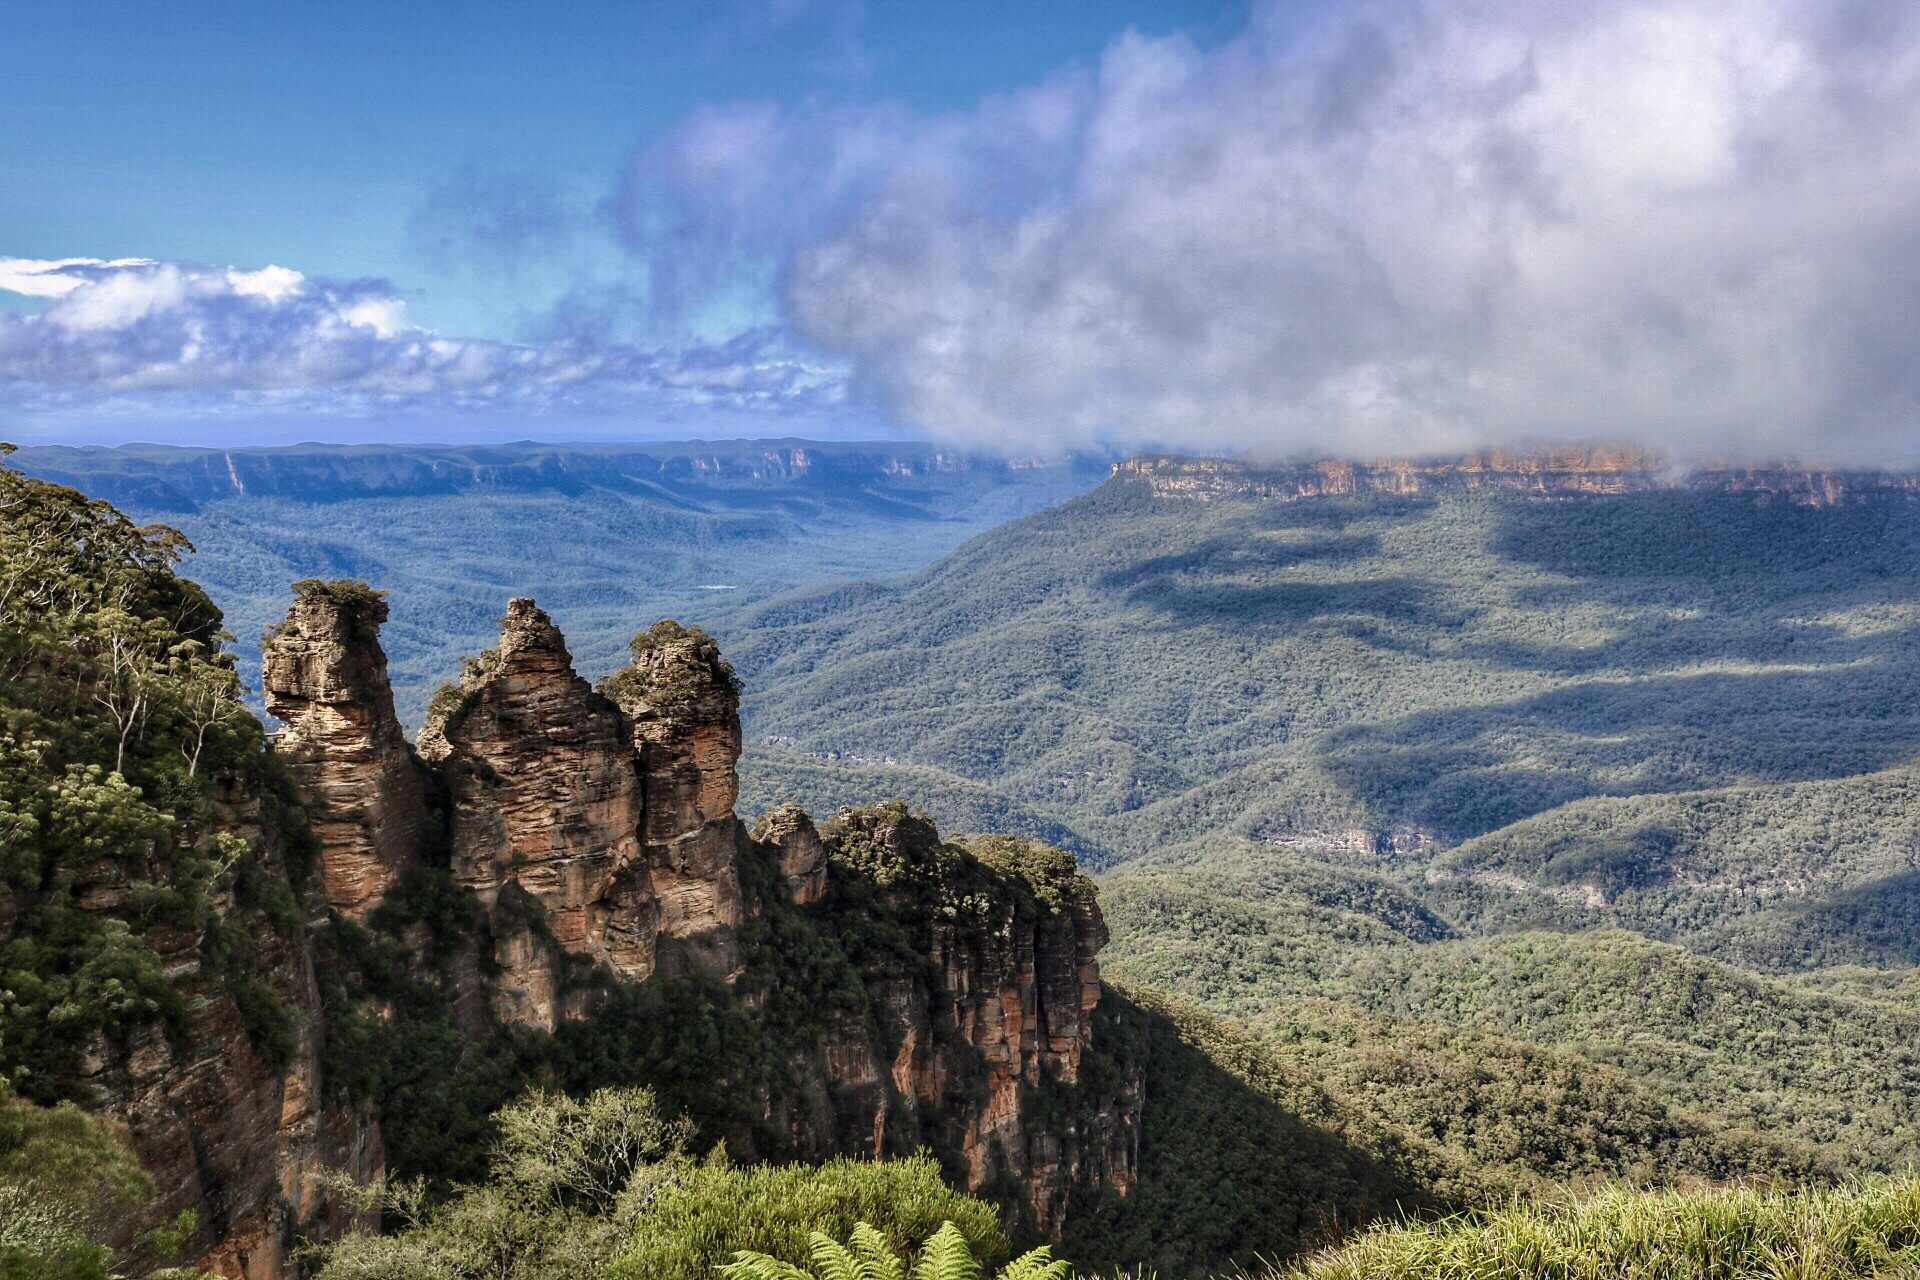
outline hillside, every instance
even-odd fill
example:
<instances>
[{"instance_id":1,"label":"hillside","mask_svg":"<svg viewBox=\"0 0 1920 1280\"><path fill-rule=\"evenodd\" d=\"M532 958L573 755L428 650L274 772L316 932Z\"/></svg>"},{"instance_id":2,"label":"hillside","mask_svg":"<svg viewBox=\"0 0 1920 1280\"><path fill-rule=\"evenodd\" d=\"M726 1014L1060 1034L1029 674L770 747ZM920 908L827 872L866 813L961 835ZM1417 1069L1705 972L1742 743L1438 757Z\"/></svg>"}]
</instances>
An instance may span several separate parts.
<instances>
[{"instance_id":1,"label":"hillside","mask_svg":"<svg viewBox=\"0 0 1920 1280\"><path fill-rule=\"evenodd\" d=\"M1915 1157L1913 1053L1920 932L1914 894L1919 826L1920 508L1907 477L1774 472L1672 473L1603 456L1543 466L1522 459L1420 468L1265 468L1220 460L1136 459L1095 492L988 533L907 578L794 593L716 619L749 684L747 798L825 804L900 791L941 796L950 820L1042 832L1095 864L1113 937L1106 970L1244 1020L1254 1041L1412 1132L1457 1132L1455 1119L1422 1116L1408 1094L1437 1070L1454 1116L1467 1063L1518 1062L1516 1041L1618 1072L1665 1105L1777 1141L1807 1143L1849 1168L1901 1169ZM1524 1125L1481 1150L1530 1147Z\"/></svg>"},{"instance_id":2,"label":"hillside","mask_svg":"<svg viewBox=\"0 0 1920 1280\"><path fill-rule=\"evenodd\" d=\"M953 790L1060 827L1107 863L1121 863L1217 831L1364 870L1436 866L1467 914L1520 911L1501 894L1517 880L1554 888L1525 910L1605 898L1592 920L1678 933L1702 927L1674 899L1716 898L1715 919L1781 910L1813 891L1870 895L1903 870L1910 761L1920 745L1919 661L1909 637L1920 613L1920 502L1874 486L1822 505L1724 487L1654 486L1614 494L1467 486L1281 497L1235 485L1195 492L1125 469L1093 493L994 530L907 579L806 590L713 619L751 688L749 786L758 792L886 789L902 770L945 774ZM1551 867L1519 868L1499 833L1531 818L1558 834ZM1794 844L1794 869L1761 883L1776 848L1732 839L1720 811Z\"/></svg>"},{"instance_id":3,"label":"hillside","mask_svg":"<svg viewBox=\"0 0 1920 1280\"><path fill-rule=\"evenodd\" d=\"M146 1202L101 1228L77 1215L50 1238L118 1248L149 1269L166 1239L214 1266L275 1267L304 1237L333 1242L330 1267L486 1239L514 1267L563 1249L575 1273L626 1266L643 1244L699 1273L742 1225L701 1208L716 1195L758 1197L792 1248L806 1222L839 1224L849 1195L924 1234L933 1207L1059 1245L1081 1264L1197 1276L1289 1257L1383 1219L1467 1210L1629 1178L1646 1185L1759 1176L1810 1184L1908 1158L1912 982L1859 966L1774 982L1628 934L1480 936L1427 900L1428 881L1218 834L1131 860L1096 887L1062 850L1015 835L952 835L898 801L838 810L818 825L792 805L765 810L751 828L737 812L740 683L710 636L668 621L634 634L629 663L594 687L578 676L563 633L530 598L508 602L497 639L437 692L416 745L401 732L380 638L388 601L364 582L305 580L264 642L264 702L283 727L270 744L245 706L211 599L173 571L174 535L135 528L109 506L1 468L0 568L29 608L3 612L5 892L0 898L0 1073L25 1095L0 1118L0 1166L24 1132L58 1129L113 1170L130 1150L152 1177L115 1174ZM582 1172L582 1154L510 1160L502 1140L538 1126L633 1123L660 1165ZM417 1230L373 1238L381 1197ZM23 1193L65 1214L37 1167ZM871 766L936 783L950 775L922 766ZM66 1099L108 1121L81 1128ZM936 800L995 794L970 782ZM840 763L807 761L830 784Z\"/></svg>"},{"instance_id":4,"label":"hillside","mask_svg":"<svg viewBox=\"0 0 1920 1280\"><path fill-rule=\"evenodd\" d=\"M222 602L248 680L255 679L259 632L284 611L286 583L308 577L376 580L394 591L394 618L387 632L402 719L417 728L433 688L460 656L490 644L501 600L533 593L562 613L585 666L597 675L616 666L637 618L703 615L717 598L754 595L826 579L903 572L919 567L979 531L1081 492L1105 476L1106 462L1076 457L1041 466L967 456L912 442L860 444L781 440L610 445L330 446L214 450L133 445L116 448L24 447L13 458L21 470L115 503L139 521L160 521L183 530L198 550L183 566Z\"/></svg>"}]
</instances>

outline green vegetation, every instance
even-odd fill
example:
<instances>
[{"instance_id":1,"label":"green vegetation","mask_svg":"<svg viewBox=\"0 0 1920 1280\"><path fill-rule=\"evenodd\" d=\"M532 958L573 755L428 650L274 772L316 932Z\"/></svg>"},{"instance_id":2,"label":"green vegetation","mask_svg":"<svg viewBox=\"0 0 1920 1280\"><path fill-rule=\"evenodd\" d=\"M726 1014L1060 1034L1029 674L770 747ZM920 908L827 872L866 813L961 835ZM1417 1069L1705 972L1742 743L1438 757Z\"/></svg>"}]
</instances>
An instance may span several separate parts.
<instances>
[{"instance_id":1,"label":"green vegetation","mask_svg":"<svg viewBox=\"0 0 1920 1280\"><path fill-rule=\"evenodd\" d=\"M1745 1187L1642 1193L1617 1188L1584 1201L1521 1203L1482 1215L1430 1224L1378 1228L1282 1274L1292 1280L1658 1280L1848 1280L1911 1275L1920 1264L1920 1179L1909 1175L1802 1193Z\"/></svg>"},{"instance_id":2,"label":"green vegetation","mask_svg":"<svg viewBox=\"0 0 1920 1280\"><path fill-rule=\"evenodd\" d=\"M866 1222L856 1222L845 1245L816 1230L808 1237L813 1271L807 1272L776 1256L754 1251L741 1251L734 1261L719 1270L724 1280L979 1280L983 1272L968 1236L950 1220L924 1242L911 1261L884 1234ZM1009 1262L998 1274L998 1280L1067 1280L1072 1271L1070 1262L1051 1259L1051 1249L1043 1245Z\"/></svg>"},{"instance_id":3,"label":"green vegetation","mask_svg":"<svg viewBox=\"0 0 1920 1280\"><path fill-rule=\"evenodd\" d=\"M629 1244L610 1269L609 1280L710 1280L719 1265L746 1251L758 1252L794 1266L813 1257L811 1237L818 1232L841 1238L868 1222L893 1253L904 1253L943 1224L951 1224L974 1257L992 1260L1009 1250L992 1205L951 1191L936 1162L923 1156L881 1161L835 1159L819 1166L802 1164L733 1166L721 1161L708 1161L662 1192L656 1205L638 1221Z\"/></svg>"},{"instance_id":4,"label":"green vegetation","mask_svg":"<svg viewBox=\"0 0 1920 1280\"><path fill-rule=\"evenodd\" d=\"M0 807L0 1079L41 1103L77 1096L89 1053L127 1054L144 1035L185 1036L194 1010L217 996L234 1002L255 1048L271 1067L284 1064L292 1046L291 1016L261 961L262 938L302 928L287 880L304 872L292 831L304 825L265 753L259 724L246 709L221 615L201 589L171 571L187 543L171 528L137 526L106 504L0 467ZM259 819L239 824L229 816L236 795L259 796ZM197 948L198 965L176 963Z\"/></svg>"},{"instance_id":5,"label":"green vegetation","mask_svg":"<svg viewBox=\"0 0 1920 1280\"><path fill-rule=\"evenodd\" d=\"M750 1251L769 1262L802 1263L811 1256L810 1233L845 1234L862 1225L867 1242L898 1252L935 1233L948 1253L956 1239L971 1257L995 1258L1008 1250L992 1206L949 1190L936 1163L925 1157L879 1162L838 1159L822 1165L734 1165L720 1146L702 1161L690 1154L691 1123L668 1118L649 1089L601 1089L578 1101L536 1089L498 1111L490 1126L498 1135L484 1179L435 1198L421 1180L359 1187L335 1178L331 1185L398 1220L399 1229L383 1234L358 1232L314 1249L317 1280L427 1280L597 1276L653 1280L711 1280L718 1268ZM1029 1256L1027 1280L1059 1280L1059 1276L1034 1274Z\"/></svg>"},{"instance_id":6,"label":"green vegetation","mask_svg":"<svg viewBox=\"0 0 1920 1280\"><path fill-rule=\"evenodd\" d=\"M1912 1181L1840 1181L1920 1160L1920 897L1911 852L1920 834L1920 505L1883 498L1816 510L1696 492L1553 500L1493 492L1298 501L1164 502L1119 483L971 543L915 578L783 596L707 620L749 686L748 804L796 796L821 815L833 888L804 909L782 903L769 866L744 864L743 975L733 984L677 975L594 992L595 1012L552 1033L466 1031L442 980L470 946L474 905L443 868L416 869L364 928L342 921L313 935L327 1021L325 1088L379 1108L394 1181L358 1193L402 1230L348 1239L313 1259L325 1278L468 1277L832 1275L855 1265L965 1272L1011 1251L994 1206L950 1191L952 1151L811 1165L767 1099L789 1096L829 1022L874 1023L882 987L913 996L946 933L1083 910L1093 887L1063 848L1100 861L1110 989L1078 1081L1045 1080L1030 1099L1065 1131L1137 1089L1145 1108L1133 1191L1077 1198L1062 1246L1077 1263L1198 1277L1350 1242L1293 1275L1866 1275L1916 1263ZM261 952L301 929L312 842L247 713L220 613L172 568L183 542L62 489L2 472L0 540L0 1070L27 1099L0 1106L0 1195L20 1116L87 1149L79 1112L37 1105L79 1096L87 1057L185 1037L208 1000L228 1000L268 1065L289 1061L298 1030ZM665 622L632 642L656 693L734 678L706 631ZM43 1237L31 1277L92 1276L112 1263L84 1233ZM1014 835L947 836L898 793ZM58 1168L51 1149L18 1140L22 1168ZM364 585L332 576L307 587L376 602ZM258 800L259 820L234 821L234 794Z\"/></svg>"},{"instance_id":7,"label":"green vegetation","mask_svg":"<svg viewBox=\"0 0 1920 1280\"><path fill-rule=\"evenodd\" d=\"M1495 491L1281 501L1161 499L1120 478L1088 495L985 534L909 579L800 592L709 621L748 683L749 789L804 762L937 771L1066 827L1109 860L1132 859L1215 830L1294 846L1394 848L1410 862L1584 798L1658 796L1858 779L1902 766L1920 743L1913 602L1920 593L1920 503L1873 497L1818 510L1733 494L1680 491L1568 499ZM1835 854L1808 890L1839 892L1887 873L1835 825L1817 834ZM809 806L861 800L878 779L828 770L794 798ZM1678 893L1696 871L1685 835L1655 878ZM1765 819L1790 830L1801 798L1781 793Z\"/></svg>"},{"instance_id":8,"label":"green vegetation","mask_svg":"<svg viewBox=\"0 0 1920 1280\"><path fill-rule=\"evenodd\" d=\"M0 1082L0 1280L107 1280L116 1258L103 1241L128 1213L147 1204L154 1188L116 1128L66 1102L46 1108L15 1096ZM173 1241L148 1240L147 1245L178 1245L177 1235ZM191 1230L190 1218L181 1222L179 1236Z\"/></svg>"}]
</instances>

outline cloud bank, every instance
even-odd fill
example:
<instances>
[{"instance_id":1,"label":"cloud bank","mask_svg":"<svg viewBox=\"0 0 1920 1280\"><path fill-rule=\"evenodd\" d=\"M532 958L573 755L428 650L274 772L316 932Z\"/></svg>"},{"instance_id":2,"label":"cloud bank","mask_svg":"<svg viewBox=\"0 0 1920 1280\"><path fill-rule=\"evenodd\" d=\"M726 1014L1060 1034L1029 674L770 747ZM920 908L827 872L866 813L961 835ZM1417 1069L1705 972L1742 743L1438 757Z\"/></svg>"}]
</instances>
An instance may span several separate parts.
<instances>
[{"instance_id":1,"label":"cloud bank","mask_svg":"<svg viewBox=\"0 0 1920 1280\"><path fill-rule=\"evenodd\" d=\"M0 260L0 289L53 301L36 315L0 311L0 405L32 416L71 413L208 417L265 410L333 415L501 408L530 412L700 409L781 416L833 411L845 398L841 370L791 353L777 333L747 332L724 344L668 352L574 340L527 344L444 337L410 324L402 298L383 280L325 281L277 265L251 270L136 259Z\"/></svg>"},{"instance_id":2,"label":"cloud bank","mask_svg":"<svg viewBox=\"0 0 1920 1280\"><path fill-rule=\"evenodd\" d=\"M944 436L1006 447L1100 442L1301 452L1424 451L1523 440L1636 439L1681 453L1870 460L1911 457L1920 433L1920 8L1868 0L1609 0L1572 6L1515 0L1390 0L1305 31L1284 29L1277 9L1232 43L1203 53L1182 39L1119 38L1096 66L944 119L909 120L887 109L790 113L763 106L707 111L641 159L633 184L673 209L672 234L739 255L774 254L785 313L801 338L851 361L859 382L899 416Z\"/></svg>"}]
</instances>

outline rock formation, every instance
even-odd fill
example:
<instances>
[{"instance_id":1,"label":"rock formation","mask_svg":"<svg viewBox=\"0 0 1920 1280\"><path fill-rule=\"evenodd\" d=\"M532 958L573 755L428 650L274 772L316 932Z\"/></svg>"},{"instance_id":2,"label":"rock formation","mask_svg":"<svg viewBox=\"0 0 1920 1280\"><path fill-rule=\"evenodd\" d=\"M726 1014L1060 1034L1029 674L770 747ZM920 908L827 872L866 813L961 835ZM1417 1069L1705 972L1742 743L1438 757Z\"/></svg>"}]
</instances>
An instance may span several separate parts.
<instances>
[{"instance_id":1,"label":"rock formation","mask_svg":"<svg viewBox=\"0 0 1920 1280\"><path fill-rule=\"evenodd\" d=\"M1320 496L1374 492L1412 494L1447 489L1503 489L1550 495L1635 493L1665 488L1685 488L1754 494L1757 498L1823 507L1865 494L1920 491L1920 475L1879 471L1844 471L1786 466L1737 467L1715 463L1688 470L1659 455L1635 448L1595 447L1512 453L1491 450L1457 457L1383 459L1361 462L1339 459L1269 464L1246 458L1214 458L1137 454L1113 466L1114 475L1145 486L1155 497L1203 500L1218 496L1251 496L1283 501Z\"/></svg>"},{"instance_id":2,"label":"rock formation","mask_svg":"<svg viewBox=\"0 0 1920 1280\"><path fill-rule=\"evenodd\" d=\"M369 1109L327 1096L321 1066L323 1014L312 954L298 928L290 933L237 903L227 888L212 903L215 920L247 931L257 949L258 974L289 1015L292 1041L270 1059L249 1034L246 1015L228 987L206 962L202 929L149 930L147 941L191 996L189 1020L173 1033L151 1024L123 1049L102 1038L87 1065L89 1106L125 1122L135 1150L156 1184L157 1200L146 1220L127 1224L115 1247L137 1249L139 1231L191 1210L198 1223L187 1249L203 1269L239 1280L276 1280L293 1274L290 1253L298 1238L325 1238L362 1218L320 1188L311 1175L330 1169L367 1181L385 1170L380 1130ZM223 779L219 830L256 847L261 843L260 798L246 778ZM112 908L112 894L93 893L92 907ZM171 872L154 865L140 870L157 881Z\"/></svg>"},{"instance_id":3,"label":"rock formation","mask_svg":"<svg viewBox=\"0 0 1920 1280\"><path fill-rule=\"evenodd\" d=\"M1107 1073L1098 1089L1081 1088L1101 989L1096 956L1106 937L1091 887L1064 853L1004 836L943 842L930 821L897 804L841 812L823 830L795 806L774 809L751 837L735 812L741 743L737 682L709 636L667 621L635 637L632 662L593 690L575 671L562 634L531 599L510 601L498 643L434 698L415 759L397 739L376 632L385 607L369 589L307 587L268 649L269 706L289 725L280 740L320 830L327 899L343 915L364 917L404 866L444 861L452 880L473 892L477 947L439 977L482 1018L553 1032L567 1020L599 1016L615 984L727 982L750 1007L783 978L750 968L741 951L742 930L756 914L787 913L781 928L812 933L859 976L864 1008L823 1006L790 1043L788 1084L758 1099L767 1123L803 1155L941 1153L968 1189L1008 1195L1027 1226L1056 1233L1074 1196L1100 1187L1126 1194L1134 1184L1142 1093L1137 1067ZM442 795L444 828L427 841L425 795ZM309 1144L340 1143L322 1122L295 1124ZM291 1075L285 1097L310 1096Z\"/></svg>"},{"instance_id":4,"label":"rock formation","mask_svg":"<svg viewBox=\"0 0 1920 1280\"><path fill-rule=\"evenodd\" d=\"M1142 1084L1137 1069L1088 1105L1054 1107L1052 1124L1039 1120L1042 1098L1081 1084L1083 1060L1093 1047L1093 1013L1102 995L1096 955L1108 937L1090 883L1075 873L1068 855L1012 837L985 837L969 848L941 841L931 821L896 803L840 812L823 835L831 875L850 896L839 910L878 915L903 927L929 964L920 974L868 972L875 1027L842 1029L823 1037L820 1062L845 1130L873 1135L861 1148L873 1155L905 1154L928 1144L958 1161L969 1191L1015 1184L1028 1225L1045 1234L1057 1234L1073 1196L1102 1187L1127 1195L1136 1181ZM803 847L810 824L797 810L775 811L762 836L786 835L780 852Z\"/></svg>"},{"instance_id":5,"label":"rock formation","mask_svg":"<svg viewBox=\"0 0 1920 1280\"><path fill-rule=\"evenodd\" d=\"M262 680L267 711L284 723L275 748L293 769L322 849L322 885L328 905L352 919L363 919L410 865L417 863L427 829L428 811L421 772L397 719L378 630L388 615L384 598L360 584L308 581L296 585L296 598L285 621L264 640Z\"/></svg>"},{"instance_id":6,"label":"rock formation","mask_svg":"<svg viewBox=\"0 0 1920 1280\"><path fill-rule=\"evenodd\" d=\"M776 861L779 869L781 894L786 901L796 906L810 905L824 897L827 889L827 858L824 845L810 817L795 804L778 806L763 817L754 835Z\"/></svg>"},{"instance_id":7,"label":"rock formation","mask_svg":"<svg viewBox=\"0 0 1920 1280\"><path fill-rule=\"evenodd\" d=\"M473 890L488 914L497 973L491 979L499 1015L508 1021L552 1029L560 1018L585 1010L579 1000L563 1008L567 959L574 956L626 980L643 980L653 972L658 912L639 838L644 816L642 779L626 722L617 708L575 673L561 633L529 598L510 601L498 649L470 664L459 687L441 691L421 735L424 753L442 769L449 792L451 867L455 880Z\"/></svg>"},{"instance_id":8,"label":"rock formation","mask_svg":"<svg viewBox=\"0 0 1920 1280\"><path fill-rule=\"evenodd\" d=\"M742 742L737 686L715 643L704 634L665 621L634 639L632 663L607 681L604 687L630 721L632 743L643 778L646 801L644 836L651 885L659 908L659 930L695 968L729 974L738 964L733 934L741 922L741 897L736 863L746 835L733 810L739 791L736 767Z\"/></svg>"}]
</instances>

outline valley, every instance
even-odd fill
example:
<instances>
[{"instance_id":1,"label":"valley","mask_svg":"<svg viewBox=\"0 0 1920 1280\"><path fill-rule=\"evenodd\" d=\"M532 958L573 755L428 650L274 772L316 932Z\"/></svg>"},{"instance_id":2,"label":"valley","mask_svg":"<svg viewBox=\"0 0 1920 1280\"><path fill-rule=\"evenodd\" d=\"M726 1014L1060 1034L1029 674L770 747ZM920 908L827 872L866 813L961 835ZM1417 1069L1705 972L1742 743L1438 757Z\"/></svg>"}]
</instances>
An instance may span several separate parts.
<instances>
[{"instance_id":1,"label":"valley","mask_svg":"<svg viewBox=\"0 0 1920 1280\"><path fill-rule=\"evenodd\" d=\"M1920 502L1899 476L1743 471L1677 476L1639 454L1265 467L1243 459L1133 458L1083 493L1086 465L1040 479L985 468L894 468L854 451L827 483L768 469L800 450L740 449L722 477L681 481L665 587L633 562L567 557L572 516L666 502L577 458L359 459L347 483L352 497L272 492L296 481L185 463L90 455L128 501L174 504L198 543L182 572L252 563L264 575L320 553L298 549L335 518L414 508L365 537L430 603L409 624L405 590L355 573L285 583L242 598L275 618L261 627L270 743L241 701L252 670L219 640L220 597L175 574L168 536L8 471L7 566L54 605L5 617L7 830L0 1109L74 1102L125 1125L153 1198L112 1240L144 1260L145 1233L191 1214L190 1256L244 1280L270 1280L301 1241L333 1241L321 1280L470 1239L489 1206L529 1194L496 1145L515 1126L562 1123L543 1089L646 1126L664 1185L683 1188L625 1233L607 1233L607 1204L564 1197L524 1223L523 1257L561 1259L560 1241L596 1240L578 1266L700 1275L665 1205L698 1217L728 1178L812 1178L887 1205L933 1205L1009 1246L1050 1241L1085 1269L1146 1266L1169 1278L1295 1259L1367 1225L1631 1186L1810 1186L1898 1172L1920 1157ZM483 549L519 542L482 587L445 566L441 537L479 521ZM383 1237L356 1189L421 1180L417 1227ZM715 576L713 555L761 584L722 605L673 575ZM457 597L494 620L477 639L431 631L432 610ZM250 561L272 501L289 512L285 549ZM112 645L138 643L140 712ZM932 1208L898 1211L916 1241L941 1222ZM592 657L620 617L626 661ZM941 554L960 529L1012 516Z\"/></svg>"}]
</instances>

